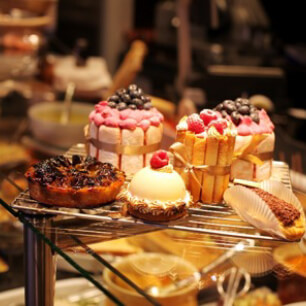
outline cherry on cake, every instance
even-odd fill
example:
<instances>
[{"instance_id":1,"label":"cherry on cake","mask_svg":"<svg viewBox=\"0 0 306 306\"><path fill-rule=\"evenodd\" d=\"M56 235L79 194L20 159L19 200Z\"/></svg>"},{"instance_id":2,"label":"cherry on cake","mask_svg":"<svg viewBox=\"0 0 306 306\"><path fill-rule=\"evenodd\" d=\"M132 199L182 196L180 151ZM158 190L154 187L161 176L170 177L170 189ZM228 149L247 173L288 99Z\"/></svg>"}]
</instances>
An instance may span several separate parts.
<instances>
[{"instance_id":1,"label":"cherry on cake","mask_svg":"<svg viewBox=\"0 0 306 306\"><path fill-rule=\"evenodd\" d=\"M117 90L115 94L107 99L107 101L102 101L96 105L89 117L88 140L89 145L88 153L102 162L108 162L129 174L133 174L149 164L150 159L152 155L159 147L162 139L163 129L163 115L153 106L149 97L143 94L142 89L133 84L126 89L124 88Z\"/></svg>"}]
</instances>

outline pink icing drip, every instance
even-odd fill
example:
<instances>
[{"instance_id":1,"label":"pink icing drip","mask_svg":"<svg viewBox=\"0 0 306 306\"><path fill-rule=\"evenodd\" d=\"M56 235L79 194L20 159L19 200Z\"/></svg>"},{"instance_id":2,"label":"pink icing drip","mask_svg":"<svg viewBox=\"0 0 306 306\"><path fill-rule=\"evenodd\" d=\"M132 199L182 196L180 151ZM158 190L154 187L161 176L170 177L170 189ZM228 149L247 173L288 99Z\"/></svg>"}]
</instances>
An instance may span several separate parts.
<instances>
[{"instance_id":1,"label":"pink icing drip","mask_svg":"<svg viewBox=\"0 0 306 306\"><path fill-rule=\"evenodd\" d=\"M124 129L128 129L133 130L135 129L137 125L137 121L136 120L131 118L126 118L128 119L122 120L120 122L120 127Z\"/></svg>"},{"instance_id":2,"label":"pink icing drip","mask_svg":"<svg viewBox=\"0 0 306 306\"><path fill-rule=\"evenodd\" d=\"M137 126L140 127L145 131L150 127L151 123L149 120L145 119L144 119L138 123Z\"/></svg>"},{"instance_id":3,"label":"pink icing drip","mask_svg":"<svg viewBox=\"0 0 306 306\"><path fill-rule=\"evenodd\" d=\"M96 105L95 104L95 109L90 113L89 118L90 121L95 123L97 126L104 125L111 127L121 127L119 128L134 130L137 126L141 128L145 131L151 126L149 125L158 126L164 119L163 115L155 108L150 109L152 110L134 110L128 109L121 111L108 107L106 101L102 101Z\"/></svg>"}]
</instances>

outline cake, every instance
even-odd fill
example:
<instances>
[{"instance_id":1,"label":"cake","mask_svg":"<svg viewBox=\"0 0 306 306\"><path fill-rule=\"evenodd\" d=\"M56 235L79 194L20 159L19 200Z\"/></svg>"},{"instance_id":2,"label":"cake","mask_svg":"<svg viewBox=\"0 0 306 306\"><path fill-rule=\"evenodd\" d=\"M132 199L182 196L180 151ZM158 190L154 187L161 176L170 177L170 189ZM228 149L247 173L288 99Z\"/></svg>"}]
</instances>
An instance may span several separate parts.
<instances>
[{"instance_id":1,"label":"cake","mask_svg":"<svg viewBox=\"0 0 306 306\"><path fill-rule=\"evenodd\" d=\"M96 105L89 117L89 125L87 135L88 145L88 154L98 159L99 161L112 163L116 167L130 175L135 173L139 170L148 165L153 152L159 149L161 143L163 131L163 116L157 109L153 107L150 98L144 95L141 89L133 84L126 89L121 89L117 90L115 95L109 97L107 101L103 101Z\"/></svg>"},{"instance_id":2,"label":"cake","mask_svg":"<svg viewBox=\"0 0 306 306\"><path fill-rule=\"evenodd\" d=\"M124 173L108 163L104 163L100 162L94 158L90 157L83 158L78 155L72 155L72 161L63 156L59 156L45 160L34 165L29 168L25 175L28 180L29 190L30 196L34 199L42 203L56 206L74 208L87 208L96 207L114 200L119 192L124 182Z\"/></svg>"},{"instance_id":3,"label":"cake","mask_svg":"<svg viewBox=\"0 0 306 306\"><path fill-rule=\"evenodd\" d=\"M180 176L169 163L169 159L167 153L164 151L157 151L153 156L150 162L150 166L145 167L136 173L129 184L125 197L127 201L128 212L133 216L143 219L153 221L170 221L181 217L186 214L190 199L190 195L186 190L184 182Z\"/></svg>"},{"instance_id":4,"label":"cake","mask_svg":"<svg viewBox=\"0 0 306 306\"><path fill-rule=\"evenodd\" d=\"M235 142L236 130L231 122L225 119L220 118L221 116L217 112L207 109L203 109L200 114L193 114L187 117L182 118L177 127L177 134L176 143L170 147L174 154L175 160L174 165L176 170L180 172L186 183L187 188L189 189L193 198L194 202L201 201L204 203L218 203L222 201L224 192L228 185L229 180L229 176Z\"/></svg>"},{"instance_id":5,"label":"cake","mask_svg":"<svg viewBox=\"0 0 306 306\"><path fill-rule=\"evenodd\" d=\"M259 110L246 99L238 98L235 101L227 100L219 104L215 109L220 113L222 117L232 121L235 126L236 126L238 134L236 140L234 155L235 157L231 169L231 179L238 178L248 180L262 181L267 179L271 176L273 155L275 139L274 130L274 126L264 109Z\"/></svg>"}]
</instances>

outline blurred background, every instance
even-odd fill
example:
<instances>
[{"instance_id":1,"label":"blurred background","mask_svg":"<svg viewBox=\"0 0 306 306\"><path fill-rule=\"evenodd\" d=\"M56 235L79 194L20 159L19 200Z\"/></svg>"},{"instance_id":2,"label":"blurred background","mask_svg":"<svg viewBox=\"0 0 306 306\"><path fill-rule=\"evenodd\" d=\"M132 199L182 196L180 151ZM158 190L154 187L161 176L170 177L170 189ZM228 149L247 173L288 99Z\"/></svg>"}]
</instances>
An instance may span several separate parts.
<instances>
[{"instance_id":1,"label":"blurred background","mask_svg":"<svg viewBox=\"0 0 306 306\"><path fill-rule=\"evenodd\" d=\"M276 148L273 159L287 162L291 169L291 179L296 190L306 192L305 174L306 170L306 102L304 89L306 84L306 50L305 19L302 1L250 0L30 0L2 1L0 3L0 196L9 202L26 186L22 173L31 162L45 157L64 153L72 144L83 141L83 127L88 121L88 115L94 104L104 99L117 89L134 82L153 97L153 103L165 115L165 149L174 137L176 124L179 118L196 110L213 107L224 100L240 97L250 98L252 103L267 110L276 126ZM22 268L22 240L20 234L20 227L13 222L5 222L11 219L0 207L0 253L12 267L10 274L0 275L0 290L21 286L24 280L16 276ZM71 120L64 125L61 121L61 112L65 101L73 100ZM54 115L49 123L51 110ZM16 185L9 184L5 177Z\"/></svg>"}]
</instances>

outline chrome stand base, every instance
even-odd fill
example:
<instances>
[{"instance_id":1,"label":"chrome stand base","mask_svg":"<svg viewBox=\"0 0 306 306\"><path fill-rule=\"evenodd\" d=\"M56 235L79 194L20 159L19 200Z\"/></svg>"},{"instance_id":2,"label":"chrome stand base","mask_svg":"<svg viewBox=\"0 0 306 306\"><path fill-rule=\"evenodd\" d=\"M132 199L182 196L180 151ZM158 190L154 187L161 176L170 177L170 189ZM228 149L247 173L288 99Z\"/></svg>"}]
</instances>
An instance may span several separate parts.
<instances>
[{"instance_id":1,"label":"chrome stand base","mask_svg":"<svg viewBox=\"0 0 306 306\"><path fill-rule=\"evenodd\" d=\"M39 238L36 233L25 225L24 228L24 246L25 268L25 306L53 306L54 302L54 289L56 277L56 258L50 247ZM45 233L44 229L49 222L47 218L32 218L31 223L39 226L41 231L50 239L53 238L50 233Z\"/></svg>"}]
</instances>

